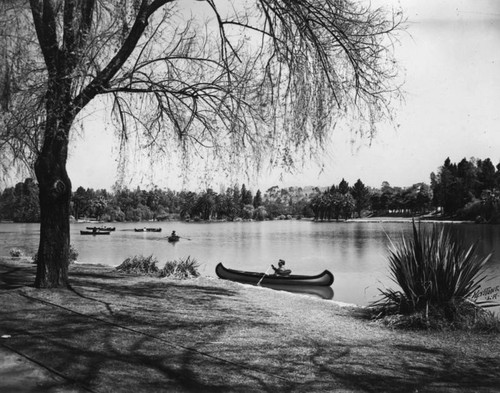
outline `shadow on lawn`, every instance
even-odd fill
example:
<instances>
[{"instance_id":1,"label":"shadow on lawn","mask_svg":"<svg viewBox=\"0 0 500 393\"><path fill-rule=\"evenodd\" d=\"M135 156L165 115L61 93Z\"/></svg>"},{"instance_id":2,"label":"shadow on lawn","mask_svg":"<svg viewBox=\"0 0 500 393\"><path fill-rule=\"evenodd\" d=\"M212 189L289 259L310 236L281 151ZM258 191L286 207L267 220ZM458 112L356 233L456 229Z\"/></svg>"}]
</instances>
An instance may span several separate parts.
<instances>
[{"instance_id":1,"label":"shadow on lawn","mask_svg":"<svg viewBox=\"0 0 500 393\"><path fill-rule=\"evenodd\" d=\"M200 343L217 343L228 329L237 330L240 321L234 318L235 310L217 305L220 299L234 296L234 292L216 287L188 287L177 288L159 283L131 282L121 276L119 281L112 274L72 273L72 290L40 291L27 288L18 292L11 292L11 298L24 299L16 302L11 301L1 312L0 331L9 331L12 336L8 343L11 347L65 376L68 380L66 387L76 383L92 391L140 392L183 391L209 392L238 391L275 391L287 382L245 364L244 347L232 345L225 349L223 355L198 349ZM21 285L27 281L23 271L30 276L30 269L6 271L11 275L8 282ZM230 351L233 355L232 361L224 359ZM196 291L189 299L185 293ZM35 301L36 296L46 302ZM53 306L47 302L57 303L59 307Z\"/></svg>"},{"instance_id":2,"label":"shadow on lawn","mask_svg":"<svg viewBox=\"0 0 500 393\"><path fill-rule=\"evenodd\" d=\"M29 265L15 266L5 265L0 263L0 290L9 290L27 286L33 286L36 269L36 265Z\"/></svg>"},{"instance_id":3,"label":"shadow on lawn","mask_svg":"<svg viewBox=\"0 0 500 393\"><path fill-rule=\"evenodd\" d=\"M430 349L424 346L410 346L392 345L389 341L380 345L337 342L332 348L319 348L311 358L319 372L315 382L316 391L327 391L333 387L352 390L358 392L415 392L419 391L432 392L497 392L500 381L500 363L498 358L484 358L479 355L460 359L454 352L446 349ZM325 357L331 361L325 362Z\"/></svg>"},{"instance_id":4,"label":"shadow on lawn","mask_svg":"<svg viewBox=\"0 0 500 393\"><path fill-rule=\"evenodd\" d=\"M461 356L456 350L414 342L384 340L380 341L353 337L347 332L341 335L309 336L307 331L287 330L286 322L273 322L269 310L246 302L236 291L221 287L166 283L160 280L142 281L107 270L95 271L80 270L71 272L72 291L36 291L30 288L1 292L0 330L11 332L10 345L92 391L135 392L274 392L278 391L297 392L348 390L364 392L440 391L495 391L500 384L500 360L476 354ZM31 280L22 276L22 270L7 270L8 285L12 287ZM29 295L60 305L57 307L31 299ZM34 274L31 268L25 274Z\"/></svg>"}]
</instances>

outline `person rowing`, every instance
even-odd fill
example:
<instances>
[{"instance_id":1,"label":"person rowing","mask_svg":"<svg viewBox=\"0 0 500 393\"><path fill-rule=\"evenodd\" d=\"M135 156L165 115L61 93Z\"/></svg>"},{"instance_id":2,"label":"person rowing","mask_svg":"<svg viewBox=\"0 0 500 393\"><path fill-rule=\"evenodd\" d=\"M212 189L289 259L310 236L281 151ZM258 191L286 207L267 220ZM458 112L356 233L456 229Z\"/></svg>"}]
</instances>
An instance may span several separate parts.
<instances>
[{"instance_id":1,"label":"person rowing","mask_svg":"<svg viewBox=\"0 0 500 393\"><path fill-rule=\"evenodd\" d=\"M273 268L275 275L280 276L287 276L291 274L291 270L284 267L285 263L286 262L282 259L279 259L278 266L277 268L273 265L270 266Z\"/></svg>"}]
</instances>

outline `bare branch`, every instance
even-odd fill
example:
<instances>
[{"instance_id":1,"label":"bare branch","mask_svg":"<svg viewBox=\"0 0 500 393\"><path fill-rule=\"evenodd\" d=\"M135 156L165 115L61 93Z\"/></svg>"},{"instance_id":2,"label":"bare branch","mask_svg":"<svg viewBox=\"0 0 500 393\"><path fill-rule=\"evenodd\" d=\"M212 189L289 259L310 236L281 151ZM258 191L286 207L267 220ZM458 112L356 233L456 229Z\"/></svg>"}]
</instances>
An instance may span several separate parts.
<instances>
[{"instance_id":1,"label":"bare branch","mask_svg":"<svg viewBox=\"0 0 500 393\"><path fill-rule=\"evenodd\" d=\"M30 0L35 29L40 32L49 29L50 34L41 38L40 47L47 62L62 56L55 48L63 48L66 57L65 76L68 86L64 91L70 96L67 117L69 123L93 98L110 96L110 108L123 142L134 136L143 139L145 145L165 154L169 146L199 152L199 146L209 146L214 156L223 160L224 154L254 156L258 167L264 161L277 165L295 166L302 159L314 158L325 145L336 124L356 119L362 133L372 137L377 121L391 117L391 100L397 96L400 87L396 84L397 66L393 60L391 36L403 23L402 15L396 12L370 8L352 0L256 0L246 5L234 3L232 10L213 0L198 3L213 17L206 21L195 12L187 19L186 3L172 0L100 1L65 0L63 12L55 6L56 2ZM41 80L48 80L47 69L36 73ZM64 37L57 37L57 26L63 26ZM35 96L43 103L43 93Z\"/></svg>"}]
</instances>

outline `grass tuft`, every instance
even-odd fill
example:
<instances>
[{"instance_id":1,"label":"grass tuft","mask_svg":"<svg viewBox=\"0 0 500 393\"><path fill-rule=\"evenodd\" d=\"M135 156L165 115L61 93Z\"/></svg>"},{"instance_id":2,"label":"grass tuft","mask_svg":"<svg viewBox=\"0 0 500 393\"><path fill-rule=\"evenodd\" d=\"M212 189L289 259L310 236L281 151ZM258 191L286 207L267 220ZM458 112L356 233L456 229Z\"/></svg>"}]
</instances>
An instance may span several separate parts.
<instances>
[{"instance_id":1,"label":"grass tuft","mask_svg":"<svg viewBox=\"0 0 500 393\"><path fill-rule=\"evenodd\" d=\"M159 275L161 277L170 277L184 279L197 277L201 274L198 272L199 264L195 259L189 256L185 259L181 259L172 261L167 261L164 267L160 270Z\"/></svg>"},{"instance_id":2,"label":"grass tuft","mask_svg":"<svg viewBox=\"0 0 500 393\"><path fill-rule=\"evenodd\" d=\"M9 250L9 253L11 257L16 258L21 257L23 255L23 251L21 249L17 248L13 248Z\"/></svg>"},{"instance_id":3,"label":"grass tuft","mask_svg":"<svg viewBox=\"0 0 500 393\"><path fill-rule=\"evenodd\" d=\"M151 255L147 257L141 255L139 256L130 257L124 260L123 263L116 267L116 270L123 272L128 273L143 275L158 275L159 269L156 265L158 260Z\"/></svg>"}]
</instances>

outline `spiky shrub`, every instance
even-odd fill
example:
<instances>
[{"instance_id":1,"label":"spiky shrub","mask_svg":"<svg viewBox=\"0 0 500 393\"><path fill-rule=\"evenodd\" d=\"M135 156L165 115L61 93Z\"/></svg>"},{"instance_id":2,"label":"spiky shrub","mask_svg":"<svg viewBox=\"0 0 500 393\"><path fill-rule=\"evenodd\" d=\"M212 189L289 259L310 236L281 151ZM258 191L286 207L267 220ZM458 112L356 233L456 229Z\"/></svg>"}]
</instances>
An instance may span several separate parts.
<instances>
[{"instance_id":1,"label":"spiky shrub","mask_svg":"<svg viewBox=\"0 0 500 393\"><path fill-rule=\"evenodd\" d=\"M141 255L137 256L126 258L121 265L116 267L116 270L127 273L142 275L158 275L159 269L156 265L158 260L152 255L145 257Z\"/></svg>"},{"instance_id":2,"label":"spiky shrub","mask_svg":"<svg viewBox=\"0 0 500 393\"><path fill-rule=\"evenodd\" d=\"M195 259L188 256L188 258L171 261L167 261L164 267L159 272L160 277L170 277L184 279L193 277L197 277L201 274L198 272L199 264Z\"/></svg>"},{"instance_id":3,"label":"spiky shrub","mask_svg":"<svg viewBox=\"0 0 500 393\"><path fill-rule=\"evenodd\" d=\"M474 305L473 309L479 312L479 306L475 305L469 300L485 279L484 266L492 254L482 258L476 253L477 243L467 246L454 240L448 231L443 228L439 231L435 225L430 232L417 229L413 222L413 237L403 237L401 243L396 244L391 241L389 249L389 263L391 278L399 286L401 290L385 289L379 289L382 295L381 299L372 304L379 315L404 314L402 315L421 314L428 325L429 319L429 314L448 321L455 321L463 318L460 313L472 308L464 307L465 303Z\"/></svg>"}]
</instances>

